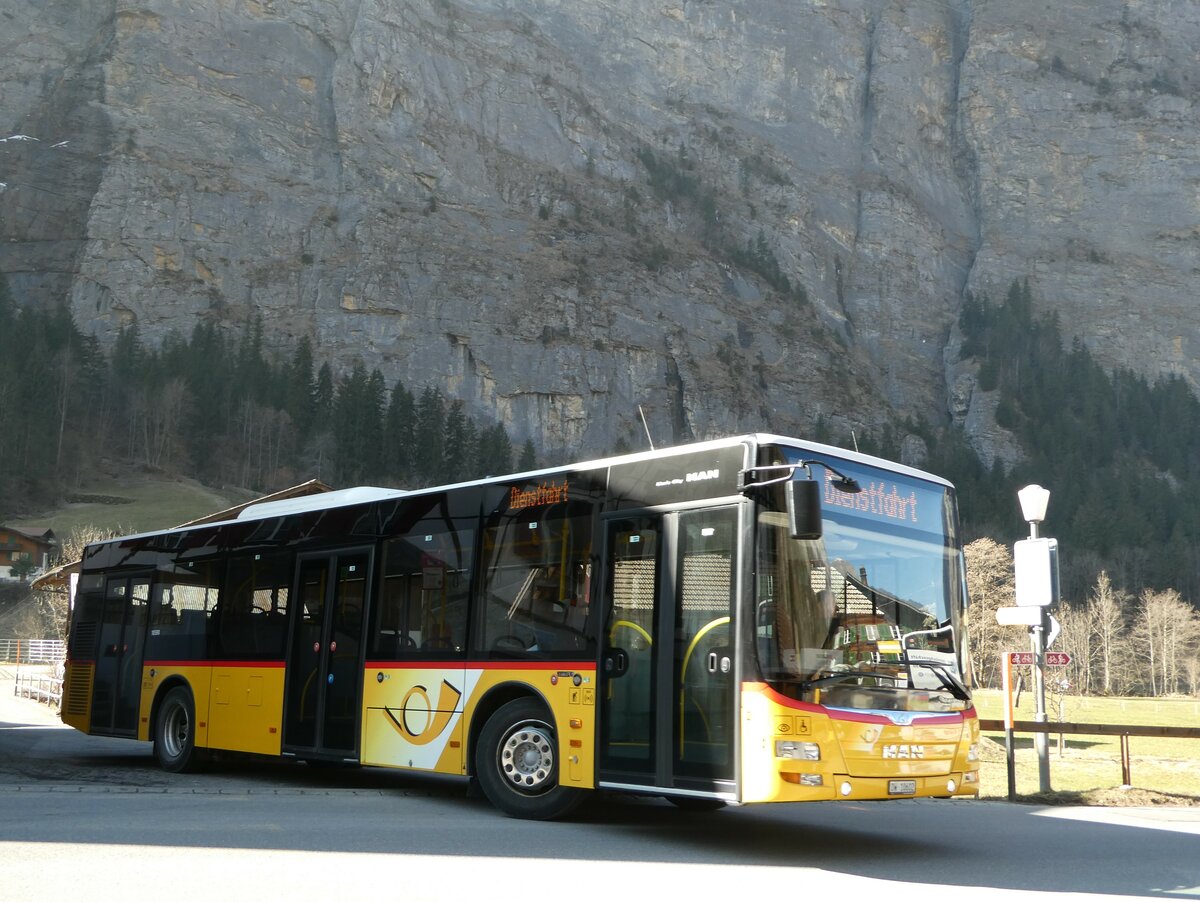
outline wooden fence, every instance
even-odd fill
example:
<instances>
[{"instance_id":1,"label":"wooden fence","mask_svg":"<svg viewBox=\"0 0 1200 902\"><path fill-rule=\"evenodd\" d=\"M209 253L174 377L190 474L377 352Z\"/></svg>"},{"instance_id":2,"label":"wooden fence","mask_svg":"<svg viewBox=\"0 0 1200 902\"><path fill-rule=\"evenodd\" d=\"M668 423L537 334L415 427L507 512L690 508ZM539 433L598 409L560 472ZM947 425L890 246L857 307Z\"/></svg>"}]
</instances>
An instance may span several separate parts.
<instances>
[{"instance_id":1,"label":"wooden fence","mask_svg":"<svg viewBox=\"0 0 1200 902\"><path fill-rule=\"evenodd\" d=\"M1169 738L1189 738L1200 739L1200 727L1174 727L1143 725L1061 723L1021 720L1012 722L1013 733L1033 733L1119 736L1122 764L1122 782L1126 785L1132 785L1129 746L1129 736ZM979 719L980 729L986 732L1005 732L1005 720Z\"/></svg>"}]
</instances>

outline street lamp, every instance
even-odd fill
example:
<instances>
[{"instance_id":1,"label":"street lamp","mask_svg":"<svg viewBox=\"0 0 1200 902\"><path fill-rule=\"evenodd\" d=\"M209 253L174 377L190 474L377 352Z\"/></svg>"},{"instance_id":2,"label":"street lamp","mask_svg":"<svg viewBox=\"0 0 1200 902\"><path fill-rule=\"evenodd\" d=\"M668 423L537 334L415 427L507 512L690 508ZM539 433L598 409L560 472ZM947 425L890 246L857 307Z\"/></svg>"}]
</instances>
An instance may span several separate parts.
<instances>
[{"instance_id":1,"label":"street lamp","mask_svg":"<svg viewBox=\"0 0 1200 902\"><path fill-rule=\"evenodd\" d=\"M1046 723L1044 668L1045 664L1046 634L1050 622L1046 608L1041 606L1042 615L1039 623L1030 627L1031 649L1034 654L1034 673L1035 721ZM1054 540L1045 540L1039 543L1038 526L1045 518L1050 492L1039 485L1032 483L1017 492L1023 517L1030 525L1030 544L1049 544ZM1050 780L1048 756L1048 736L1044 733L1034 733L1034 743L1039 763L1039 789L1043 792L1050 792ZM1052 580L1052 576L1047 572L1046 578ZM1049 596L1042 604L1050 601ZM1019 547L1027 543L1018 543ZM1051 562L1048 556L1045 562Z\"/></svg>"},{"instance_id":2,"label":"street lamp","mask_svg":"<svg viewBox=\"0 0 1200 902\"><path fill-rule=\"evenodd\" d=\"M1017 493L1023 517L1030 524L1030 538L1038 539L1038 526L1045 518L1050 492L1036 483L1023 488Z\"/></svg>"}]
</instances>

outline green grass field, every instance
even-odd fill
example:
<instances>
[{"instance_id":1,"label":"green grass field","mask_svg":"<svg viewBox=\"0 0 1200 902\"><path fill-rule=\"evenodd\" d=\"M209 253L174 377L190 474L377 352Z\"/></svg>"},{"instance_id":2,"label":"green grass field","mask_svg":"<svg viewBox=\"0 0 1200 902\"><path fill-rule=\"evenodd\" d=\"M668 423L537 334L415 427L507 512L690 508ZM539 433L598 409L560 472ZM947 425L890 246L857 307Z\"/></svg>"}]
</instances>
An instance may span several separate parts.
<instances>
[{"instance_id":1,"label":"green grass field","mask_svg":"<svg viewBox=\"0 0 1200 902\"><path fill-rule=\"evenodd\" d=\"M16 527L50 527L62 542L75 528L90 526L130 533L169 528L249 499L249 497L233 499L191 481L167 481L147 477L97 482L78 489L74 496L105 498L108 504L98 500L69 503L62 507L10 523Z\"/></svg>"},{"instance_id":2,"label":"green grass field","mask_svg":"<svg viewBox=\"0 0 1200 902\"><path fill-rule=\"evenodd\" d=\"M1200 804L1200 739L1130 738L1132 789L1122 789L1120 738L1115 736L1064 735L1061 741L1052 733L1048 738L1051 786L1055 792L1082 795L1080 800L1106 804L1120 804L1123 796L1130 804ZM1066 697L1063 708L1062 722L1200 727L1200 699ZM981 770L981 797L1004 798L1008 794L1003 733L987 733L994 742L985 745ZM1035 796L1038 791L1038 764L1031 733L1015 735L1017 791L1020 796ZM982 719L1000 719L1003 715L1001 692L984 690L975 693L976 706ZM1015 713L1018 720L1034 720L1033 694L1025 692ZM1050 722L1059 721L1057 703L1047 697L1047 706Z\"/></svg>"}]
</instances>

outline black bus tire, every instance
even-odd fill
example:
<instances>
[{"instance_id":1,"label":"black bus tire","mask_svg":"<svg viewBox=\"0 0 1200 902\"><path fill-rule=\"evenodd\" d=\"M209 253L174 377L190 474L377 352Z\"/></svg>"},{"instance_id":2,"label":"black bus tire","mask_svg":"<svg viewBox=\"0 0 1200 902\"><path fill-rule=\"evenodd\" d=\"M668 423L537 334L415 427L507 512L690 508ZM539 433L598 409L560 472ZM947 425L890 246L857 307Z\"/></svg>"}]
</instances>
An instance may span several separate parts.
<instances>
[{"instance_id":1,"label":"black bus tire","mask_svg":"<svg viewBox=\"0 0 1200 902\"><path fill-rule=\"evenodd\" d=\"M558 742L552 720L543 704L531 698L520 698L504 704L487 720L480 733L474 755L475 775L484 794L493 805L508 816L527 819L546 820L564 816L583 801L586 791L559 785L559 757Z\"/></svg>"},{"instance_id":2,"label":"black bus tire","mask_svg":"<svg viewBox=\"0 0 1200 902\"><path fill-rule=\"evenodd\" d=\"M166 771L173 773L191 772L198 769L202 760L202 754L195 746L195 708L191 692L185 686L176 686L167 692L160 705L155 719L154 742L154 754L161 767Z\"/></svg>"}]
</instances>

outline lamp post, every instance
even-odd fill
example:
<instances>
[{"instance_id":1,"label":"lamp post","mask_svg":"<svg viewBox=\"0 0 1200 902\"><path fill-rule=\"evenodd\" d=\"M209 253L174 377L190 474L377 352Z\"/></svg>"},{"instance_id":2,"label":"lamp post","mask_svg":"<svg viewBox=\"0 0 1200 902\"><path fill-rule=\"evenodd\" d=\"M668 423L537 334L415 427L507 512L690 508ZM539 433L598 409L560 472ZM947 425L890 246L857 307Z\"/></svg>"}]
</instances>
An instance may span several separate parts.
<instances>
[{"instance_id":1,"label":"lamp post","mask_svg":"<svg viewBox=\"0 0 1200 902\"><path fill-rule=\"evenodd\" d=\"M1035 722L1046 723L1048 719L1045 704L1045 637L1048 625L1047 610L1042 606L1040 622L1029 627L1031 647L1034 657ZM1039 485L1027 485L1017 493L1023 517L1029 524L1031 541L1039 538L1039 525L1045 518L1050 492ZM1048 750L1048 737L1045 732L1034 733L1034 744L1038 759L1039 792L1051 792Z\"/></svg>"},{"instance_id":2,"label":"lamp post","mask_svg":"<svg viewBox=\"0 0 1200 902\"><path fill-rule=\"evenodd\" d=\"M1039 485L1033 484L1025 487L1017 493L1023 517L1030 524L1030 539L1038 538L1038 526L1045 518L1050 492Z\"/></svg>"}]
</instances>

